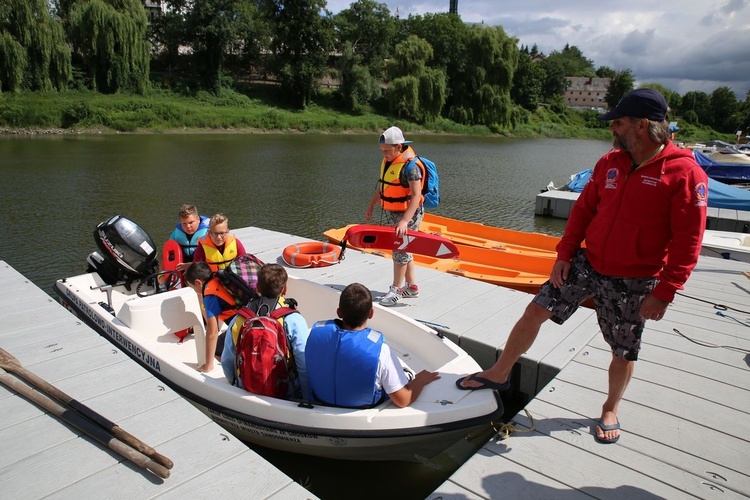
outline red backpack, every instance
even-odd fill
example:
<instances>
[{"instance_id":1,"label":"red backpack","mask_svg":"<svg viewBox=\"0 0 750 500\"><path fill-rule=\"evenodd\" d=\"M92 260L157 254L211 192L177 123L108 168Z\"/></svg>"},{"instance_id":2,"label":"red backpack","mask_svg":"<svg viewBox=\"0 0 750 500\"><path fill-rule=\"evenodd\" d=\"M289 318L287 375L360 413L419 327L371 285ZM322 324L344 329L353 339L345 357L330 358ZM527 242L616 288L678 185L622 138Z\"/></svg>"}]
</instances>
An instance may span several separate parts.
<instances>
[{"instance_id":1,"label":"red backpack","mask_svg":"<svg viewBox=\"0 0 750 500\"><path fill-rule=\"evenodd\" d=\"M290 381L289 352L285 330L279 319L297 311L289 307L274 308L277 302L265 303L262 298L257 313L247 306L241 308L237 314L246 319L237 337L236 372L246 390L256 394L282 398L286 398Z\"/></svg>"}]
</instances>

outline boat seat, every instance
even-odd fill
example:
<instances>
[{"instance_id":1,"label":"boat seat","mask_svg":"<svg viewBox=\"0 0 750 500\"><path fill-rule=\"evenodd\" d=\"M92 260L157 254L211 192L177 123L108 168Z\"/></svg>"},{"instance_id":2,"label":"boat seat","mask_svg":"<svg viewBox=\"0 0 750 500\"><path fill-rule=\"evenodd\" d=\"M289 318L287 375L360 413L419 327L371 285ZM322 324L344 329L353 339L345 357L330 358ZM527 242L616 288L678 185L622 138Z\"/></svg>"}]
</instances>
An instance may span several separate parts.
<instances>
[{"instance_id":1,"label":"boat seat","mask_svg":"<svg viewBox=\"0 0 750 500\"><path fill-rule=\"evenodd\" d=\"M130 328L139 332L149 332L154 338L169 333L174 333L189 327L202 328L203 322L199 303L195 292L189 288L182 288L177 290L145 297L135 297L125 302L117 316L117 318Z\"/></svg>"}]
</instances>

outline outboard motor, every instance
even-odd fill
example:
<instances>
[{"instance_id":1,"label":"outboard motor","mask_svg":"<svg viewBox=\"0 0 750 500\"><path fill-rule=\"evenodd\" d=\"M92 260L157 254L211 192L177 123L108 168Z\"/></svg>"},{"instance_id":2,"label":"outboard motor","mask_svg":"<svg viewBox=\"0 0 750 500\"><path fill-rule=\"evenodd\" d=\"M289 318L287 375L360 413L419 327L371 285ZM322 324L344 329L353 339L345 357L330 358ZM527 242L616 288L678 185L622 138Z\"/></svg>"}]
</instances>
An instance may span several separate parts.
<instances>
[{"instance_id":1,"label":"outboard motor","mask_svg":"<svg viewBox=\"0 0 750 500\"><path fill-rule=\"evenodd\" d=\"M98 225L94 232L94 237L101 254L97 252L90 254L87 260L91 270L96 271L107 284L114 284L124 281L128 284L138 279L144 278L151 274L158 268L157 253L156 247L151 237L140 227L132 221L120 215L116 215Z\"/></svg>"}]
</instances>

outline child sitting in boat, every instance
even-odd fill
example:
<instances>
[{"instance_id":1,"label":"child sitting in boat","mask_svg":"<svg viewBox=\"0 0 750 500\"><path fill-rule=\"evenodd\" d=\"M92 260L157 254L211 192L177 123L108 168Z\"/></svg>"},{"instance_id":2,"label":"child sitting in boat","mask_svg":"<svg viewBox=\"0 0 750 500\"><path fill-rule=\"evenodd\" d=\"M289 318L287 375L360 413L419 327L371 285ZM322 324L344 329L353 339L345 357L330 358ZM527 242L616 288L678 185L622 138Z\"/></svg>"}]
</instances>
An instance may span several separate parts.
<instances>
[{"instance_id":1,"label":"child sitting in boat","mask_svg":"<svg viewBox=\"0 0 750 500\"><path fill-rule=\"evenodd\" d=\"M299 312L294 311L278 319L282 325L287 339L287 345L291 353L289 391L287 396L291 399L311 401L311 395L306 366L305 348L309 333L307 322ZM266 264L259 270L257 288L260 298L252 300L247 306L250 310L259 315L267 315L275 309L283 307L296 308L296 300L285 298L288 276L286 270L280 264ZM236 358L237 354L236 345L239 334L245 321L239 314L230 327L231 333L226 335L221 359L221 363L225 376L231 384L243 387L240 375L236 371Z\"/></svg>"},{"instance_id":2,"label":"child sitting in boat","mask_svg":"<svg viewBox=\"0 0 750 500\"><path fill-rule=\"evenodd\" d=\"M217 349L219 334L221 323L228 323L237 313L236 303L234 298L214 274L207 262L193 262L187 267L184 277L185 283L197 293L206 326L206 363L196 368L202 372L211 372L214 367L214 357L220 358L221 349Z\"/></svg>"},{"instance_id":3,"label":"child sitting in boat","mask_svg":"<svg viewBox=\"0 0 750 500\"><path fill-rule=\"evenodd\" d=\"M314 325L308 339L305 353L309 380L313 396L316 400L329 405L357 408L373 407L390 398L398 407L405 407L415 401L424 387L440 377L437 372L422 371L409 380L396 355L385 342L382 333L368 328L366 323L374 314L371 291L357 282L347 286L341 293L337 313L340 319L319 322Z\"/></svg>"},{"instance_id":4,"label":"child sitting in boat","mask_svg":"<svg viewBox=\"0 0 750 500\"><path fill-rule=\"evenodd\" d=\"M209 230L206 237L201 238L195 251L193 258L193 262L207 262L213 271L225 268L237 257L246 253L244 246L234 235L230 234L228 219L224 214L219 213L212 216L209 223Z\"/></svg>"},{"instance_id":5,"label":"child sitting in boat","mask_svg":"<svg viewBox=\"0 0 750 500\"><path fill-rule=\"evenodd\" d=\"M200 215L195 205L185 204L180 208L179 215L179 221L168 239L176 241L180 246L182 250L182 263L177 265L177 270L184 271L193 260L193 256L198 244L198 240L206 235L209 229L209 218L205 216Z\"/></svg>"}]
</instances>

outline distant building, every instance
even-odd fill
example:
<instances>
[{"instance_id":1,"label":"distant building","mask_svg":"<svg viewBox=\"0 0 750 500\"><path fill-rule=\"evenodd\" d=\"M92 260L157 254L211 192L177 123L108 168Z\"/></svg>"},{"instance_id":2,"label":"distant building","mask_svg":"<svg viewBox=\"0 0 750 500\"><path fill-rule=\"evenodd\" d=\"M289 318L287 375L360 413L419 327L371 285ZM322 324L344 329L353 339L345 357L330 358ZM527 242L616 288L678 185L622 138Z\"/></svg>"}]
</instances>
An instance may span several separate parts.
<instances>
[{"instance_id":1,"label":"distant building","mask_svg":"<svg viewBox=\"0 0 750 500\"><path fill-rule=\"evenodd\" d=\"M450 0L449 11L450 14L458 14L458 0Z\"/></svg>"},{"instance_id":2,"label":"distant building","mask_svg":"<svg viewBox=\"0 0 750 500\"><path fill-rule=\"evenodd\" d=\"M162 14L162 0L142 0L149 22L151 22Z\"/></svg>"},{"instance_id":3,"label":"distant building","mask_svg":"<svg viewBox=\"0 0 750 500\"><path fill-rule=\"evenodd\" d=\"M565 101L568 106L580 108L606 108L607 105L604 99L610 83L610 78L582 77L566 77L570 84L565 94Z\"/></svg>"}]
</instances>

